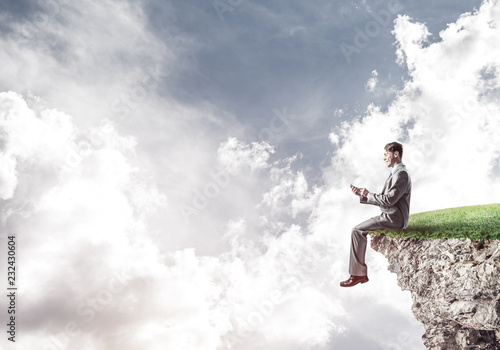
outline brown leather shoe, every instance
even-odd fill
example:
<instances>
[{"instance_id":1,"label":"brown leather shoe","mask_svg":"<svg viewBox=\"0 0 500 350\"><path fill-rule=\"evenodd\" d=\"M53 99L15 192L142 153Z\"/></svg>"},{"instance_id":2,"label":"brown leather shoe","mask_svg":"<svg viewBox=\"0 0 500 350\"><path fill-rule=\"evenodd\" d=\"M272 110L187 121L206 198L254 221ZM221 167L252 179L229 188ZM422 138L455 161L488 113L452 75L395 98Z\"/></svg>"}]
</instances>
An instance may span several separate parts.
<instances>
[{"instance_id":1,"label":"brown leather shoe","mask_svg":"<svg viewBox=\"0 0 500 350\"><path fill-rule=\"evenodd\" d=\"M355 276L351 275L348 280L340 282L340 286L343 287L351 287L356 285L359 283L365 283L369 281L368 277L366 276Z\"/></svg>"}]
</instances>

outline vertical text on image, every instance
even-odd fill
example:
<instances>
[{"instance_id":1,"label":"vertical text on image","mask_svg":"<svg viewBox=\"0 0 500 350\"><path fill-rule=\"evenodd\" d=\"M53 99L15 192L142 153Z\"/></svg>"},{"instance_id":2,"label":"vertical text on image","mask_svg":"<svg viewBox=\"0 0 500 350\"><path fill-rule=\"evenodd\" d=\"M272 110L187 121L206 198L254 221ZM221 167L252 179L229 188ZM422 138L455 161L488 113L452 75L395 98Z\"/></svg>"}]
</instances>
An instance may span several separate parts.
<instances>
[{"instance_id":1,"label":"vertical text on image","mask_svg":"<svg viewBox=\"0 0 500 350\"><path fill-rule=\"evenodd\" d=\"M9 335L8 340L12 342L16 342L16 297L17 299L16 268L17 264L16 257L16 237L12 235L8 236L7 247L8 251L7 252L7 298L9 299L7 311L8 315L7 334Z\"/></svg>"}]
</instances>

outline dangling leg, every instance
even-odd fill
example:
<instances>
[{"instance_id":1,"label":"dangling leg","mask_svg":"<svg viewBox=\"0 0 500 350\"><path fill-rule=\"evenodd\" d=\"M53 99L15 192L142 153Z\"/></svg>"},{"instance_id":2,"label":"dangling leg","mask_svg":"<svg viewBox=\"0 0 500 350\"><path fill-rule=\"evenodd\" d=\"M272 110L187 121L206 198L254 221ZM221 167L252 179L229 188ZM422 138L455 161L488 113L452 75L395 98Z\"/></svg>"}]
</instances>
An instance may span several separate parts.
<instances>
[{"instance_id":1,"label":"dangling leg","mask_svg":"<svg viewBox=\"0 0 500 350\"><path fill-rule=\"evenodd\" d=\"M340 283L340 286L345 287L351 287L356 285L359 283L365 283L369 281L367 275L367 266L365 263L365 258L367 242L367 235L369 231L387 228L395 225L392 223L387 223L385 218L381 216L377 217L374 217L363 222L356 226L352 229L349 269L350 277L349 279Z\"/></svg>"},{"instance_id":2,"label":"dangling leg","mask_svg":"<svg viewBox=\"0 0 500 350\"><path fill-rule=\"evenodd\" d=\"M367 266L365 263L365 258L367 242L367 237L368 231L362 231L356 228L352 228L351 239L350 259L349 266L349 274L353 276L367 276Z\"/></svg>"}]
</instances>

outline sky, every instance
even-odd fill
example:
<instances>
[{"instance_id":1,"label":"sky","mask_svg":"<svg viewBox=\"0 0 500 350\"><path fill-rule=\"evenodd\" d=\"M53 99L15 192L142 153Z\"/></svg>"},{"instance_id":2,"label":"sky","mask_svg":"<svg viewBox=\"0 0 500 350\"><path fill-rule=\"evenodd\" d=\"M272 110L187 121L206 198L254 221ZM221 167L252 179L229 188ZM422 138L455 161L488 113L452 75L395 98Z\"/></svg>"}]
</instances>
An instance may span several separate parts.
<instances>
[{"instance_id":1,"label":"sky","mask_svg":"<svg viewBox=\"0 0 500 350\"><path fill-rule=\"evenodd\" d=\"M384 144L395 140L404 144L403 160L413 180L411 213L454 207L498 202L500 191L500 118L500 1L289 1L226 0L204 1L93 1L41 0L0 3L0 184L2 280L6 281L7 236L16 236L17 277L16 342L9 342L3 330L2 348L56 350L172 349L375 350L424 349L421 337L425 329L411 314L411 292L401 290L383 255L367 248L370 283L344 290L338 283L347 278L351 227L379 213L377 207L360 205L349 189L350 183L379 192L389 172L382 161ZM2 324L8 322L6 297L2 301Z\"/></svg>"}]
</instances>

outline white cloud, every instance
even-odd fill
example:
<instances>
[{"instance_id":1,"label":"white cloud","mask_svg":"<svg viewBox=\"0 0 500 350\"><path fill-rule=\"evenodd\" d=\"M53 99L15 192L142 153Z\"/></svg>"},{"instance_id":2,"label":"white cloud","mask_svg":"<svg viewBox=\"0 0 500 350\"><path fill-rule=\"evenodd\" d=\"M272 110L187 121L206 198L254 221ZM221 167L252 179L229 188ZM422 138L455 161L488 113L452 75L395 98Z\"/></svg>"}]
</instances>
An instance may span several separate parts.
<instances>
[{"instance_id":1,"label":"white cloud","mask_svg":"<svg viewBox=\"0 0 500 350\"><path fill-rule=\"evenodd\" d=\"M411 18L406 15L400 16L396 19L393 34L395 35L398 48L396 52L397 56L397 62L400 64L406 64L410 72L414 70L416 65L420 63L422 45L427 41L428 36L430 35L425 24L411 22Z\"/></svg>"},{"instance_id":2,"label":"white cloud","mask_svg":"<svg viewBox=\"0 0 500 350\"><path fill-rule=\"evenodd\" d=\"M428 32L423 24L411 23L408 17L402 16L397 19L394 32L399 44L399 56L408 67L411 79L390 106L387 112L381 112L377 107L370 107L362 121L347 124L336 132L345 135L345 142L334 161L341 164L349 163L355 176L370 189L377 190L379 185L371 172L367 174L366 169L380 169L376 172L382 178L381 151L386 142L401 140L405 146L404 161L409 166L414 182L414 194L412 198L412 208L414 212L452 206L493 202L495 195L499 190L498 175L492 174L492 167L498 157L500 150L494 134L498 127L498 111L500 107L497 102L486 98L487 90L481 72L497 64L500 47L496 39L499 33L496 27L484 25L494 19L498 10L497 2L486 2L478 13L465 15L439 35L444 39L423 48L421 44Z\"/></svg>"},{"instance_id":3,"label":"white cloud","mask_svg":"<svg viewBox=\"0 0 500 350\"><path fill-rule=\"evenodd\" d=\"M158 263L157 251L146 235L147 225L134 215L132 205L125 195L128 189L136 193L143 191L142 198L150 196L151 190L132 176L135 171L127 161L124 150L117 147L124 138L109 130L100 148L78 156L78 162L68 162L68 154L76 153L74 148L79 131L73 126L71 118L55 110L44 110L38 118L34 111L28 108L21 96L13 93L1 93L2 127L6 148L1 150L17 162L1 164L2 173L13 173L15 178L5 197L2 229L16 235L23 244L23 254L30 258L23 267L23 294L26 311L26 318L38 332L44 330L36 339L38 346L50 343L50 336L56 334L70 322L75 322L79 329L88 329L89 325L94 327L108 317L114 318L108 304L124 305L127 299L134 296L136 292L130 294L124 290L131 291L141 268L148 266L148 271L152 271ZM88 341L95 344L97 338L85 333L70 339L71 344ZM57 313L50 309L57 299L59 304ZM93 299L96 304L86 307L86 300ZM121 275L120 281L116 281L116 274Z\"/></svg>"},{"instance_id":4,"label":"white cloud","mask_svg":"<svg viewBox=\"0 0 500 350\"><path fill-rule=\"evenodd\" d=\"M0 72L3 78L0 85L0 89L7 89L23 93L28 89L52 106L57 106L76 119L96 122L119 112L119 104L125 102L135 111L137 105L152 97L160 80L167 76L171 65L176 64L177 57L151 32L142 6L136 3L120 2L98 3L91 1L85 1L78 4L65 1L40 1L25 16L11 17L4 23L8 29L7 34L0 37L0 58L3 63ZM171 44L181 39L170 35ZM155 79L147 78L152 71ZM187 46L196 44L183 43Z\"/></svg>"},{"instance_id":5,"label":"white cloud","mask_svg":"<svg viewBox=\"0 0 500 350\"><path fill-rule=\"evenodd\" d=\"M268 160L271 154L274 153L274 148L264 141L258 142L253 142L250 146L239 141L235 138L229 138L227 141L222 143L217 151L217 158L223 168L227 170L231 174L239 174L242 170L249 169L252 171L259 169L263 169L268 167Z\"/></svg>"},{"instance_id":6,"label":"white cloud","mask_svg":"<svg viewBox=\"0 0 500 350\"><path fill-rule=\"evenodd\" d=\"M292 163L296 160L297 156L283 161L283 163L279 162L273 165L270 170L270 178L272 182L270 189L262 195L262 201L260 205L264 210L265 215L261 216L263 223L270 221L278 220L282 222L277 225L283 225L288 226L298 215L302 213L309 216L314 208L321 190L316 187L310 189L306 179L302 171L294 172L291 168ZM273 225L274 229L277 227Z\"/></svg>"},{"instance_id":7,"label":"white cloud","mask_svg":"<svg viewBox=\"0 0 500 350\"><path fill-rule=\"evenodd\" d=\"M45 111L39 118L35 117L35 112L29 109L25 101L17 94L13 92L0 94L0 103L2 107L0 114L0 125L2 138L1 157L3 157L1 175L1 186L0 197L7 200L13 196L18 181L16 167L29 162L36 162L47 158L48 154L62 164L65 160L65 146L73 132L70 117L57 111Z\"/></svg>"},{"instance_id":8,"label":"white cloud","mask_svg":"<svg viewBox=\"0 0 500 350\"><path fill-rule=\"evenodd\" d=\"M367 82L365 86L365 89L368 91L373 92L377 86L378 80L378 74L377 70L373 70L371 74L371 77Z\"/></svg>"},{"instance_id":9,"label":"white cloud","mask_svg":"<svg viewBox=\"0 0 500 350\"><path fill-rule=\"evenodd\" d=\"M67 116L55 110L42 110L43 119L27 106L22 97L13 93L3 93L1 97L2 115L11 117L2 126L4 143L15 150L16 164L2 163L2 170L19 171L17 182L12 184L12 202L8 202L4 222L11 232L23 240L23 255L32 258L23 265L24 309L33 331L19 342L27 346L37 344L50 348L62 343L70 347L80 344L109 348L134 349L142 345L153 349L164 346L188 349L216 348L227 342L250 346L260 339L279 343L292 334L298 344L324 344L331 333L343 331L340 318L344 310L338 302L329 300L327 293L310 286L309 272L326 268L319 263L329 260L328 253L313 236L306 243L298 226L291 226L279 239L269 235L263 242L250 241L238 235L246 228L243 220L235 221L228 226L228 237L233 237L231 251L216 257L198 256L192 248L161 253L149 232L151 228L144 215L153 208L169 211L164 196L142 179L140 170L129 164L136 144L128 137L120 136L109 124L99 147L77 154L77 161L65 164L67 152L72 152L80 131ZM266 168L270 147L264 144L245 145L237 142L229 148L240 166L257 169ZM292 194L300 200L307 192L306 180L297 176ZM35 203L20 217L15 204L31 200ZM33 157L34 152L44 156L20 169L18 164ZM284 319L298 319L293 329L280 328ZM24 134L21 125L36 125L38 129ZM40 190L34 193L18 189L32 188L37 183ZM64 329L74 327L79 330L78 334L67 333ZM50 153L55 143L63 152ZM43 176L46 169L52 170L49 175ZM51 310L57 304L58 311Z\"/></svg>"},{"instance_id":10,"label":"white cloud","mask_svg":"<svg viewBox=\"0 0 500 350\"><path fill-rule=\"evenodd\" d=\"M399 62L408 68L410 78L385 112L372 104L361 119L343 123L341 127L333 131L335 144L340 144L332 158L332 166L324 171L328 189L321 198L317 214L319 227L328 226L327 222L344 236L349 236L349 228L371 216L378 214L376 208L367 208L358 204L356 199L347 193L349 183L367 187L373 192L379 192L388 173L382 161L383 146L388 142L399 141L404 144L403 162L407 164L412 177L413 185L411 213L443 208L496 202L500 194L500 178L494 167L499 162L500 146L496 136L500 121L498 117L500 110L499 100L493 97L498 78L495 67L500 63L499 27L494 25L500 9L499 2L486 1L478 12L464 15L440 34L442 41L424 45L428 32L424 24L414 23L406 16L401 16L396 20L394 33L397 40ZM367 250L367 256L371 279L371 291L394 283L394 278L384 272L386 262L379 255ZM405 301L404 296L387 291L375 294L391 296L377 299L377 304L395 305L393 298L399 297L400 309L409 309L409 301ZM338 238L344 246L346 264L349 244L347 237ZM342 255L341 247L337 254Z\"/></svg>"}]
</instances>

